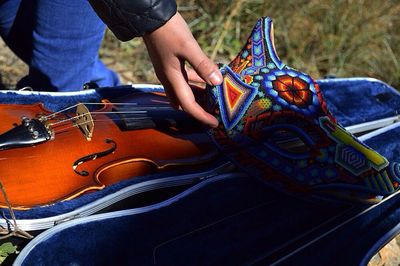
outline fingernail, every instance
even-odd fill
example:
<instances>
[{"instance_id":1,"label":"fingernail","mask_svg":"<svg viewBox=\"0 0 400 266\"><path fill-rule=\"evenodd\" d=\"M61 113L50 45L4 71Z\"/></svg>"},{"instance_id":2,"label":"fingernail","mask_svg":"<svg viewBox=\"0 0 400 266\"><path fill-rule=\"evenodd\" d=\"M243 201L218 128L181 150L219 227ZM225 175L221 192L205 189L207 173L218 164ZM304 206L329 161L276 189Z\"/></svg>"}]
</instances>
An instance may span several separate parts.
<instances>
[{"instance_id":1,"label":"fingernail","mask_svg":"<svg viewBox=\"0 0 400 266\"><path fill-rule=\"evenodd\" d=\"M219 71L215 71L211 73L208 78L212 85L217 85L221 84L223 80L222 81L222 76Z\"/></svg>"},{"instance_id":2,"label":"fingernail","mask_svg":"<svg viewBox=\"0 0 400 266\"><path fill-rule=\"evenodd\" d=\"M213 123L212 127L215 128L217 128L219 124L218 121L215 123Z\"/></svg>"},{"instance_id":3,"label":"fingernail","mask_svg":"<svg viewBox=\"0 0 400 266\"><path fill-rule=\"evenodd\" d=\"M214 128L218 127L219 124L217 119L214 118L211 124L210 123L210 127Z\"/></svg>"}]
</instances>

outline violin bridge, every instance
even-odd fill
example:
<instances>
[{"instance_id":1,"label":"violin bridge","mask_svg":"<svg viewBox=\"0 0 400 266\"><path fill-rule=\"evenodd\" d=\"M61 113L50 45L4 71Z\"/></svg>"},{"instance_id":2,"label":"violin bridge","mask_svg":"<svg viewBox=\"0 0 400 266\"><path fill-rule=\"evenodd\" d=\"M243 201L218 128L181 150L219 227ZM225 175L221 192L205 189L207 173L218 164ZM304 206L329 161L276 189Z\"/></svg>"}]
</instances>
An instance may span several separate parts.
<instances>
[{"instance_id":1,"label":"violin bridge","mask_svg":"<svg viewBox=\"0 0 400 266\"><path fill-rule=\"evenodd\" d=\"M77 105L76 114L76 118L75 122L76 126L78 126L85 136L88 141L90 141L93 135L94 127L94 122L91 114L87 107L83 104L81 104L81 103Z\"/></svg>"}]
</instances>

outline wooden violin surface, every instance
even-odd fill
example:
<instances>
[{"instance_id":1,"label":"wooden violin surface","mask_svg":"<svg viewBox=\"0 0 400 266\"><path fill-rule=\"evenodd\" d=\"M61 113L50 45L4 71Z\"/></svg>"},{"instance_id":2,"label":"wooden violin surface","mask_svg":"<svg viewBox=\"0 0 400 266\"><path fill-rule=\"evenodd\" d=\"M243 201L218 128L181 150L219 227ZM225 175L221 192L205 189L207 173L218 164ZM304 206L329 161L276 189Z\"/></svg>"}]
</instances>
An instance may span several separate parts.
<instances>
[{"instance_id":1,"label":"wooden violin surface","mask_svg":"<svg viewBox=\"0 0 400 266\"><path fill-rule=\"evenodd\" d=\"M170 169L190 168L196 165L201 165L215 156L217 152L208 135L201 130L187 130L181 131L175 128L165 130L151 129L123 130L119 124L109 116L113 109L106 106L95 112L95 127L91 142L87 140L79 128L74 126L65 126L60 129L55 128L55 138L45 143L35 146L4 150L0 150L0 180L4 187L13 208L22 209L52 204L59 201L75 198L85 192L102 189L107 185L137 176L166 171ZM0 106L0 134L10 129L24 116L34 118L39 114L46 115L51 113L40 104L30 105L5 104ZM6 206L3 197L0 201L0 206ZM143 97L161 97L148 94ZM144 95L139 95L138 100Z\"/></svg>"}]
</instances>

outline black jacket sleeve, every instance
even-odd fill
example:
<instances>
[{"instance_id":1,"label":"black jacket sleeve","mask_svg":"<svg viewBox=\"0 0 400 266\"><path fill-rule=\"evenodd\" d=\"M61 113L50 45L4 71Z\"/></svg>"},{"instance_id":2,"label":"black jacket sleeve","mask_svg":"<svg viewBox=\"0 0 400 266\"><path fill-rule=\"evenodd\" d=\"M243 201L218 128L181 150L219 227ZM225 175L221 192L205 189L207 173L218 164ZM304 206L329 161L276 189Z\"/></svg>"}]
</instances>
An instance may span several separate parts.
<instances>
[{"instance_id":1,"label":"black jacket sleeve","mask_svg":"<svg viewBox=\"0 0 400 266\"><path fill-rule=\"evenodd\" d=\"M135 37L142 36L146 33L153 31L167 22L176 12L177 7L175 0L89 0L90 4L98 15L107 25L117 38L123 41L128 41Z\"/></svg>"}]
</instances>

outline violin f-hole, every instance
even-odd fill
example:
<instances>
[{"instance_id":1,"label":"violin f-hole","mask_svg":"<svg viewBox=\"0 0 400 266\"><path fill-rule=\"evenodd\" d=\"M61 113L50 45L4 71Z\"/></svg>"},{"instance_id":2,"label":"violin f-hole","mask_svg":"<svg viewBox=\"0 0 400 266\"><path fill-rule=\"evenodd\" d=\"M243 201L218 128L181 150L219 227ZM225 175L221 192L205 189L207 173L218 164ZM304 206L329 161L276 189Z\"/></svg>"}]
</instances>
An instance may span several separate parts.
<instances>
[{"instance_id":1,"label":"violin f-hole","mask_svg":"<svg viewBox=\"0 0 400 266\"><path fill-rule=\"evenodd\" d=\"M88 176L89 174L89 172L85 170L79 171L77 169L78 166L83 163L90 160L94 160L108 155L112 153L116 150L117 146L116 142L111 139L105 139L105 143L113 145L112 146L112 147L104 151L96 153L90 154L81 158L77 160L73 163L72 167L75 173L82 176Z\"/></svg>"}]
</instances>

